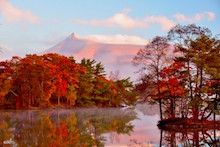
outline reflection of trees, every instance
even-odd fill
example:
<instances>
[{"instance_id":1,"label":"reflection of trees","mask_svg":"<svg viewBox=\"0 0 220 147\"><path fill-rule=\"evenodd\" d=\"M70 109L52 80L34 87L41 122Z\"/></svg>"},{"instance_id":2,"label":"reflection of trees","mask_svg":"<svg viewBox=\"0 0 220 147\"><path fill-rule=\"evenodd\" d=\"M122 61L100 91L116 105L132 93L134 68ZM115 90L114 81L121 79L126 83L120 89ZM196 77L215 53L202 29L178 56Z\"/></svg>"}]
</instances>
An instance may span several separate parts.
<instances>
[{"instance_id":1,"label":"reflection of trees","mask_svg":"<svg viewBox=\"0 0 220 147\"><path fill-rule=\"evenodd\" d=\"M216 133L220 131L220 130L204 130L193 129L189 130L175 131L168 130L164 131L165 130L161 130L162 136L161 141L161 145L164 146L194 146L210 146L215 147L220 146L220 136L217 136Z\"/></svg>"},{"instance_id":2,"label":"reflection of trees","mask_svg":"<svg viewBox=\"0 0 220 147\"><path fill-rule=\"evenodd\" d=\"M126 110L111 108L105 109L100 108L96 109L97 108L92 109L60 110L38 111L21 111L13 113L9 112L0 112L0 145L6 140L12 140L20 146L103 146L106 139L103 134L112 132L117 134L124 133L129 134L133 129L133 125L129 122L136 118L136 113L132 110Z\"/></svg>"},{"instance_id":3,"label":"reflection of trees","mask_svg":"<svg viewBox=\"0 0 220 147\"><path fill-rule=\"evenodd\" d=\"M7 122L8 120L8 116L7 118L8 115L3 113L3 114L0 115L0 146L3 146L3 141L8 140L12 137L12 135L10 131L9 126Z\"/></svg>"},{"instance_id":4,"label":"reflection of trees","mask_svg":"<svg viewBox=\"0 0 220 147\"><path fill-rule=\"evenodd\" d=\"M104 145L102 144L105 140L105 139L102 135L102 134L107 133L111 133L115 132L118 134L129 134L133 129L133 125L129 122L136 118L136 114L133 110L129 109L124 110L120 109L110 108L106 109L104 108L100 108L98 109L90 109L89 111L85 109L78 110L76 111L76 115L78 119L78 125L80 132L80 136L82 136L80 142L84 142L85 138L88 142L86 143L90 146L95 145L100 146Z\"/></svg>"},{"instance_id":5,"label":"reflection of trees","mask_svg":"<svg viewBox=\"0 0 220 147\"><path fill-rule=\"evenodd\" d=\"M50 145L54 146L58 146L65 145L63 146L73 145L77 143L76 138L77 140L77 134L75 130L66 131L68 130L67 122L64 120L61 121L56 124L52 122L51 121L48 115L44 114L39 114L38 112L30 111L25 111L27 112L11 113L5 113L6 117L0 120L3 121L5 125L0 125L0 133L1 137L0 142L2 143L7 140L11 140L15 142L20 146L50 146Z\"/></svg>"}]
</instances>

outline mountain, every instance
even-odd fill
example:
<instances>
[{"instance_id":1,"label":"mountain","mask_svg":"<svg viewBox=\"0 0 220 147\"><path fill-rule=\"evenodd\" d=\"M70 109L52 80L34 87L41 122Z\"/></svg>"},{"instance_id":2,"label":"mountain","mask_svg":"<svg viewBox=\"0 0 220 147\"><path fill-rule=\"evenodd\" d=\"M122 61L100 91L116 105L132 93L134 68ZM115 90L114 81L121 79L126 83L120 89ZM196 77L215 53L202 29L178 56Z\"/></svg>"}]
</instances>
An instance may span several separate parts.
<instances>
[{"instance_id":1,"label":"mountain","mask_svg":"<svg viewBox=\"0 0 220 147\"><path fill-rule=\"evenodd\" d=\"M100 61L103 63L108 74L111 71L115 71L119 70L122 78L130 77L130 75L133 81L134 79L134 72L136 71L134 66L133 66L131 62L134 56L135 56L139 49L145 47L140 45L120 44L109 44L101 43L94 41L86 39L78 38L73 32L71 35L67 37L67 38L56 45L44 51L43 53L56 53L67 56L74 56L74 58L78 61L79 61L83 58L87 58L94 59L99 62Z\"/></svg>"}]
</instances>

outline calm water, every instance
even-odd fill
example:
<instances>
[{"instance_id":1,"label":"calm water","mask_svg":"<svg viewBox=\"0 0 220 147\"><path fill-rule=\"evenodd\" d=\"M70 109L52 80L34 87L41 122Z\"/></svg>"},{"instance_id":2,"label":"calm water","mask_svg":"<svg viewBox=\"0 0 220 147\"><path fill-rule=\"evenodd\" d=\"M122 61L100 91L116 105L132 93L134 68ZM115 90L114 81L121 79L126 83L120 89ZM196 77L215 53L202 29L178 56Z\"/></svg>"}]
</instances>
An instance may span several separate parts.
<instances>
[{"instance_id":1,"label":"calm water","mask_svg":"<svg viewBox=\"0 0 220 147\"><path fill-rule=\"evenodd\" d=\"M142 146L202 146L200 145L209 146L216 146L220 145L220 130L211 130L203 132L196 131L190 132L173 132L175 131L168 132L159 130L156 125L159 118L157 107L153 107L146 104L136 106L136 108L125 108L121 109L111 108L87 108L51 110L12 111L0 110L0 146L7 144L14 146L81 146L114 146L116 147L125 146L135 147Z\"/></svg>"}]
</instances>

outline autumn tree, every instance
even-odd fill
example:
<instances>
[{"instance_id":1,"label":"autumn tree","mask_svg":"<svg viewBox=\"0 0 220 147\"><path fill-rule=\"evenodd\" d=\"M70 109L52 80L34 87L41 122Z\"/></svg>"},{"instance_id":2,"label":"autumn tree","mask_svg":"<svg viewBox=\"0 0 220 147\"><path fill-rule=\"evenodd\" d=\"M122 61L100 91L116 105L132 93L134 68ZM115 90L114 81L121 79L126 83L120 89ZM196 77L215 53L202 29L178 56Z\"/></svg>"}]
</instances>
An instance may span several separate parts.
<instances>
[{"instance_id":1,"label":"autumn tree","mask_svg":"<svg viewBox=\"0 0 220 147\"><path fill-rule=\"evenodd\" d=\"M18 64L17 68L16 78L14 79L17 86L15 86L16 91L19 96L20 101L22 107L39 106L47 105L51 96L51 95L55 90L55 86L51 81L51 80L53 73L55 67L54 66L47 63L43 62L41 57L36 55L27 55L27 57L20 60L19 64Z\"/></svg>"},{"instance_id":2,"label":"autumn tree","mask_svg":"<svg viewBox=\"0 0 220 147\"><path fill-rule=\"evenodd\" d=\"M11 95L13 97L18 97L18 96L15 90L14 85L16 85L16 84L14 80L17 76L17 66L21 59L21 58L18 57L17 56L13 57L12 58L12 59L8 61L4 61L0 62L0 83L1 87L0 92L0 97L2 101L2 105L5 105L10 107L11 103L15 102L14 101L12 97L11 99Z\"/></svg>"},{"instance_id":3,"label":"autumn tree","mask_svg":"<svg viewBox=\"0 0 220 147\"><path fill-rule=\"evenodd\" d=\"M12 86L13 80L12 81L13 72L12 68L11 63L6 61L2 61L1 63L0 61L0 88L1 86L0 93L0 101L4 101L4 100L6 96L10 91Z\"/></svg>"},{"instance_id":4,"label":"autumn tree","mask_svg":"<svg viewBox=\"0 0 220 147\"><path fill-rule=\"evenodd\" d=\"M171 66L166 67L161 71L161 75L162 79L160 81L160 92L161 96L159 96L165 100L166 100L166 107L165 105L166 110L166 114L168 114L168 118L170 118L174 119L176 116L175 117L176 111L176 107L178 106L180 110L179 110L182 115L182 117L183 119L186 115L184 113L186 110L185 95L186 91L185 86L185 82L186 72L183 70L184 68L183 64L179 62L175 62L170 65Z\"/></svg>"},{"instance_id":5,"label":"autumn tree","mask_svg":"<svg viewBox=\"0 0 220 147\"><path fill-rule=\"evenodd\" d=\"M67 94L68 101L70 101L70 105L71 104L75 103L76 97L73 95L77 95L76 94L76 91L73 87L73 86L77 87L77 83L79 82L78 77L80 73L84 72L84 68L82 68L77 64L75 63L74 59L68 59L67 57L58 55L59 54L47 54L43 56L43 60L46 62L53 64L56 68L54 72L53 76L51 79L52 82L55 83L56 87L56 92L52 95L55 96L57 99L57 104L60 105L60 99L61 97L65 97L66 95ZM70 94L70 92L67 93L67 90L71 91L71 92L75 93L75 94Z\"/></svg>"},{"instance_id":6,"label":"autumn tree","mask_svg":"<svg viewBox=\"0 0 220 147\"><path fill-rule=\"evenodd\" d=\"M140 65L140 70L139 72L141 73L142 77L147 75L150 77L152 77L151 82L155 84L157 91L158 94L155 93L155 94L151 96L154 97L159 103L160 112L160 116L161 120L163 119L162 112L162 101L160 95L160 86L159 84L162 77L161 76L161 71L164 67L167 60L166 55L169 45L167 41L167 39L168 38L156 36L151 42L145 46L145 48L140 49L135 57L134 57L133 61L136 66Z\"/></svg>"}]
</instances>

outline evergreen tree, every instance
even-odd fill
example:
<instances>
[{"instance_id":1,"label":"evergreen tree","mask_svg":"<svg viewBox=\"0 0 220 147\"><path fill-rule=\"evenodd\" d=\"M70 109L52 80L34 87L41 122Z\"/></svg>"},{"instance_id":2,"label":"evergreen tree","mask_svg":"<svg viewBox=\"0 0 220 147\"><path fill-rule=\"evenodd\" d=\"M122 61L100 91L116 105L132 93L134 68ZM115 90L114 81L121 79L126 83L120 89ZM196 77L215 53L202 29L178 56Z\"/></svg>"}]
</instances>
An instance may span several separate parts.
<instances>
[{"instance_id":1,"label":"evergreen tree","mask_svg":"<svg viewBox=\"0 0 220 147\"><path fill-rule=\"evenodd\" d=\"M94 86L93 72L95 67L95 60L85 59L86 58L82 59L80 65L86 68L86 73L80 75L79 78L79 88L77 90L77 99L76 103L83 106L86 105L94 105L94 102L92 100L92 93Z\"/></svg>"},{"instance_id":2,"label":"evergreen tree","mask_svg":"<svg viewBox=\"0 0 220 147\"><path fill-rule=\"evenodd\" d=\"M209 37L212 35L210 30L207 28L202 28L193 24L192 24L185 26L177 25L171 29L168 33L168 39L174 43L175 45L176 52L179 52L180 56L179 56L174 59L175 61L184 63L186 68L187 76L188 79L185 81L187 81L186 85L188 90L188 96L189 100L193 113L193 117L198 120L198 115L200 102L199 98L196 94L195 91L198 84L198 81L197 83L199 69L196 68L200 68L193 65L195 65L193 61L193 54L192 56L193 50L192 41L194 41L199 37L203 35L205 35ZM195 74L194 70L197 70L197 73Z\"/></svg>"}]
</instances>

